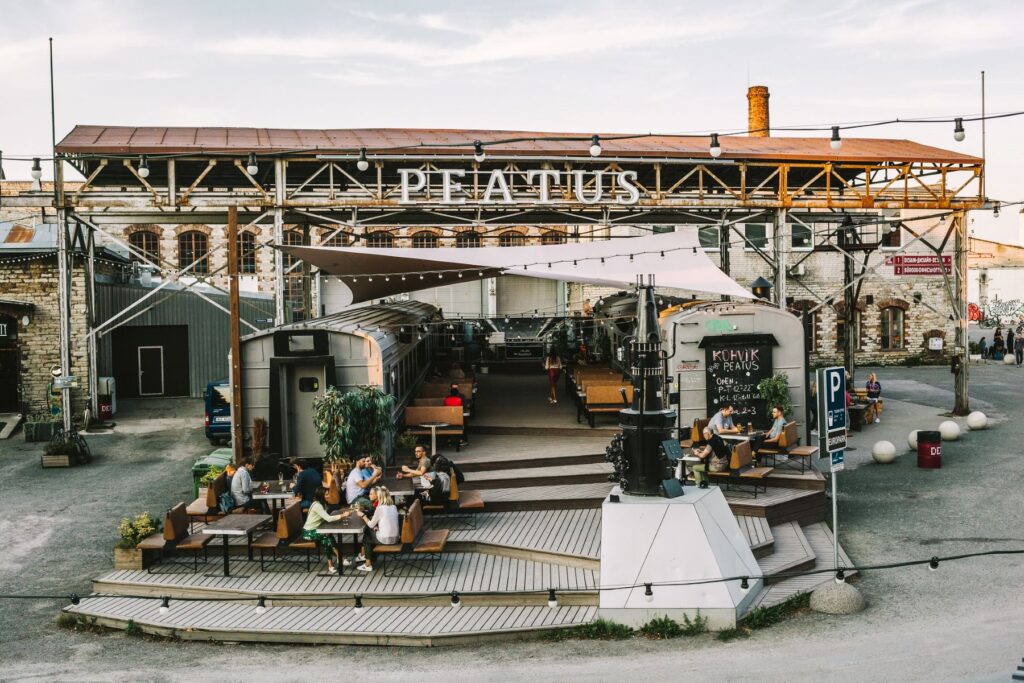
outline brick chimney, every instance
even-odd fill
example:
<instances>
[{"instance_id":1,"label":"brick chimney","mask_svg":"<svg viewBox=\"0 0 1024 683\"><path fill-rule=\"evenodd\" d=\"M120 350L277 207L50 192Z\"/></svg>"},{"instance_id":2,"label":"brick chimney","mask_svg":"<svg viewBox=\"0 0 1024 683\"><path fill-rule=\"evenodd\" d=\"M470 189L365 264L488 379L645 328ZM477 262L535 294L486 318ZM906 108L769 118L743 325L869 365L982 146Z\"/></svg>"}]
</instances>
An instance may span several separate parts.
<instances>
[{"instance_id":1,"label":"brick chimney","mask_svg":"<svg viewBox=\"0 0 1024 683\"><path fill-rule=\"evenodd\" d=\"M769 92L767 86L749 86L747 95L748 101L748 135L752 137L770 137L769 122Z\"/></svg>"}]
</instances>

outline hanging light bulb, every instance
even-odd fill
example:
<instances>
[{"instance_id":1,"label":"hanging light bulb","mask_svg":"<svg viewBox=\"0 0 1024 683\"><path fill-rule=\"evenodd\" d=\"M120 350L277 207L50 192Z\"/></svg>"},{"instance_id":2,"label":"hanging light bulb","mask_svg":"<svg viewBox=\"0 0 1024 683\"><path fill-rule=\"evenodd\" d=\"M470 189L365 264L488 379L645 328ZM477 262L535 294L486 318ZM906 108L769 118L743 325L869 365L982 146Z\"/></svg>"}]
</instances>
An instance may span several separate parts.
<instances>
[{"instance_id":1,"label":"hanging light bulb","mask_svg":"<svg viewBox=\"0 0 1024 683\"><path fill-rule=\"evenodd\" d=\"M438 273L438 279L443 279L443 275L442 273Z\"/></svg>"},{"instance_id":2,"label":"hanging light bulb","mask_svg":"<svg viewBox=\"0 0 1024 683\"><path fill-rule=\"evenodd\" d=\"M939 560L937 556L933 556L930 561L928 567L930 571L936 571L939 566Z\"/></svg>"},{"instance_id":3,"label":"hanging light bulb","mask_svg":"<svg viewBox=\"0 0 1024 683\"><path fill-rule=\"evenodd\" d=\"M548 592L548 599L547 604L549 608L555 608L558 606L558 602L555 589L551 588Z\"/></svg>"},{"instance_id":4,"label":"hanging light bulb","mask_svg":"<svg viewBox=\"0 0 1024 683\"><path fill-rule=\"evenodd\" d=\"M361 147L358 162L357 160L356 166L359 171L365 171L369 169L369 164L366 155L366 149Z\"/></svg>"},{"instance_id":5,"label":"hanging light bulb","mask_svg":"<svg viewBox=\"0 0 1024 683\"><path fill-rule=\"evenodd\" d=\"M452 591L451 595L451 599L450 603L452 608L455 609L459 608L461 603L459 595L457 591Z\"/></svg>"},{"instance_id":6,"label":"hanging light bulb","mask_svg":"<svg viewBox=\"0 0 1024 683\"><path fill-rule=\"evenodd\" d=\"M710 136L710 141L709 152L712 157L717 158L721 155L722 151L717 133L712 133Z\"/></svg>"},{"instance_id":7,"label":"hanging light bulb","mask_svg":"<svg viewBox=\"0 0 1024 683\"><path fill-rule=\"evenodd\" d=\"M573 260L573 266L576 267L578 265L577 260Z\"/></svg>"},{"instance_id":8,"label":"hanging light bulb","mask_svg":"<svg viewBox=\"0 0 1024 683\"><path fill-rule=\"evenodd\" d=\"M963 125L963 119L958 116L955 120L954 132L953 136L955 141L960 142L965 139L965 131Z\"/></svg>"},{"instance_id":9,"label":"hanging light bulb","mask_svg":"<svg viewBox=\"0 0 1024 683\"><path fill-rule=\"evenodd\" d=\"M40 158L36 157L37 158L33 158L33 164L31 168L31 176L34 180L38 181L41 177L42 173L41 168Z\"/></svg>"},{"instance_id":10,"label":"hanging light bulb","mask_svg":"<svg viewBox=\"0 0 1024 683\"><path fill-rule=\"evenodd\" d=\"M665 253L666 252L662 251L660 253L661 258L663 258L665 257Z\"/></svg>"},{"instance_id":11,"label":"hanging light bulb","mask_svg":"<svg viewBox=\"0 0 1024 683\"><path fill-rule=\"evenodd\" d=\"M166 615L169 611L169 605L170 601L169 597L164 596L162 599L161 604L158 610L160 615Z\"/></svg>"},{"instance_id":12,"label":"hanging light bulb","mask_svg":"<svg viewBox=\"0 0 1024 683\"><path fill-rule=\"evenodd\" d=\"M362 613L364 609L362 601L362 595L354 595L354 606L353 611L357 614Z\"/></svg>"},{"instance_id":13,"label":"hanging light bulb","mask_svg":"<svg viewBox=\"0 0 1024 683\"><path fill-rule=\"evenodd\" d=\"M634 261L634 255L631 253L629 256L629 261L632 262Z\"/></svg>"},{"instance_id":14,"label":"hanging light bulb","mask_svg":"<svg viewBox=\"0 0 1024 683\"><path fill-rule=\"evenodd\" d=\"M591 145L589 149L589 152L592 157L598 157L602 152L602 148L600 144L599 136L595 134L591 139Z\"/></svg>"},{"instance_id":15,"label":"hanging light bulb","mask_svg":"<svg viewBox=\"0 0 1024 683\"><path fill-rule=\"evenodd\" d=\"M0 151L0 181L5 181L6 177L3 170L3 164L2 162L3 158L2 151Z\"/></svg>"},{"instance_id":16,"label":"hanging light bulb","mask_svg":"<svg viewBox=\"0 0 1024 683\"><path fill-rule=\"evenodd\" d=\"M474 142L474 159L478 164L484 161L486 157L483 147L483 145L481 141L478 140Z\"/></svg>"},{"instance_id":17,"label":"hanging light bulb","mask_svg":"<svg viewBox=\"0 0 1024 683\"><path fill-rule=\"evenodd\" d=\"M993 216L994 218L998 218L1000 214L1001 203L997 201L993 205Z\"/></svg>"},{"instance_id":18,"label":"hanging light bulb","mask_svg":"<svg viewBox=\"0 0 1024 683\"><path fill-rule=\"evenodd\" d=\"M460 270L460 272L458 272L458 278L463 278L463 274Z\"/></svg>"},{"instance_id":19,"label":"hanging light bulb","mask_svg":"<svg viewBox=\"0 0 1024 683\"><path fill-rule=\"evenodd\" d=\"M649 603L653 601L654 596L652 588L652 583L644 583L645 589L643 597L644 601Z\"/></svg>"},{"instance_id":20,"label":"hanging light bulb","mask_svg":"<svg viewBox=\"0 0 1024 683\"><path fill-rule=\"evenodd\" d=\"M743 590L748 590L749 588L749 584L748 577L743 577L741 581L740 588Z\"/></svg>"},{"instance_id":21,"label":"hanging light bulb","mask_svg":"<svg viewBox=\"0 0 1024 683\"><path fill-rule=\"evenodd\" d=\"M845 580L845 572L843 568L836 569L835 580L836 583L843 583Z\"/></svg>"},{"instance_id":22,"label":"hanging light bulb","mask_svg":"<svg viewBox=\"0 0 1024 683\"><path fill-rule=\"evenodd\" d=\"M256 156L254 152L250 152L248 156L248 160L247 164L246 169L249 175L255 175L259 169L256 160Z\"/></svg>"},{"instance_id":23,"label":"hanging light bulb","mask_svg":"<svg viewBox=\"0 0 1024 683\"><path fill-rule=\"evenodd\" d=\"M147 178L150 174L150 170L148 165L148 161L146 155L142 155L139 162L138 175L142 178Z\"/></svg>"},{"instance_id":24,"label":"hanging light bulb","mask_svg":"<svg viewBox=\"0 0 1024 683\"><path fill-rule=\"evenodd\" d=\"M80 604L81 599L79 595L74 593L69 596L70 601L72 605L76 605Z\"/></svg>"},{"instance_id":25,"label":"hanging light bulb","mask_svg":"<svg viewBox=\"0 0 1024 683\"><path fill-rule=\"evenodd\" d=\"M265 613L266 609L265 598L264 596L260 595L254 612L258 615Z\"/></svg>"},{"instance_id":26,"label":"hanging light bulb","mask_svg":"<svg viewBox=\"0 0 1024 683\"><path fill-rule=\"evenodd\" d=\"M842 142L839 131L841 127L837 126L832 126L832 133L830 141L830 145L831 149L835 150L839 150L842 146Z\"/></svg>"}]
</instances>

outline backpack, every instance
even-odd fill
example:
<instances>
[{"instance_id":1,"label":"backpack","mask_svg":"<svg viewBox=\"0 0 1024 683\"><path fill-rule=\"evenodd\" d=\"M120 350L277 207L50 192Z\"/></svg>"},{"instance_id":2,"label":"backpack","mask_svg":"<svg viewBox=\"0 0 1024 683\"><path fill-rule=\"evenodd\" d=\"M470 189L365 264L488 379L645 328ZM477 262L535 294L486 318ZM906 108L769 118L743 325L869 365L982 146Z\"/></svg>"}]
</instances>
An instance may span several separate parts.
<instances>
[{"instance_id":1,"label":"backpack","mask_svg":"<svg viewBox=\"0 0 1024 683\"><path fill-rule=\"evenodd\" d=\"M230 491L225 491L218 496L218 509L224 514L228 514L236 507L234 498Z\"/></svg>"},{"instance_id":2,"label":"backpack","mask_svg":"<svg viewBox=\"0 0 1024 683\"><path fill-rule=\"evenodd\" d=\"M463 473L460 468L453 463L451 463L451 468L455 475L458 484L463 484L465 481L465 477Z\"/></svg>"}]
</instances>

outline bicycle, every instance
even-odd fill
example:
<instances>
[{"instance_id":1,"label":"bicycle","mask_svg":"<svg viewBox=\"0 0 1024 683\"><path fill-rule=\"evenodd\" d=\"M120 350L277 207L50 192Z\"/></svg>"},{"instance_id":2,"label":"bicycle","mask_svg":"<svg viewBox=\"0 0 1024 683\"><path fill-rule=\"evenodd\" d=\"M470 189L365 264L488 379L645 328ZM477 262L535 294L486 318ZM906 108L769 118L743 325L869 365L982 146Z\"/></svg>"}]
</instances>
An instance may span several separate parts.
<instances>
[{"instance_id":1,"label":"bicycle","mask_svg":"<svg viewBox=\"0 0 1024 683\"><path fill-rule=\"evenodd\" d=\"M66 434L62 424L57 424L54 429L50 442L51 447L60 447L66 444L71 444L73 452L69 454L79 463L84 464L92 462L92 456L91 451L84 437L78 433L73 423L70 429Z\"/></svg>"}]
</instances>

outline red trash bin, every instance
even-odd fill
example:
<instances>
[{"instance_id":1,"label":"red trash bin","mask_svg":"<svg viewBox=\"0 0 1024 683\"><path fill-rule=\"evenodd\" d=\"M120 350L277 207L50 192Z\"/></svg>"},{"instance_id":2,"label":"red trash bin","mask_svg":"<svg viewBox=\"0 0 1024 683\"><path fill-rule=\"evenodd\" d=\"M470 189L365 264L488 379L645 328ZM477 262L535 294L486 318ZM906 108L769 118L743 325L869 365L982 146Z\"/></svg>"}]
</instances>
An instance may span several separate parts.
<instances>
[{"instance_id":1,"label":"red trash bin","mask_svg":"<svg viewBox=\"0 0 1024 683\"><path fill-rule=\"evenodd\" d=\"M919 468L941 468L941 433L937 431L919 431L917 435L917 464Z\"/></svg>"}]
</instances>

